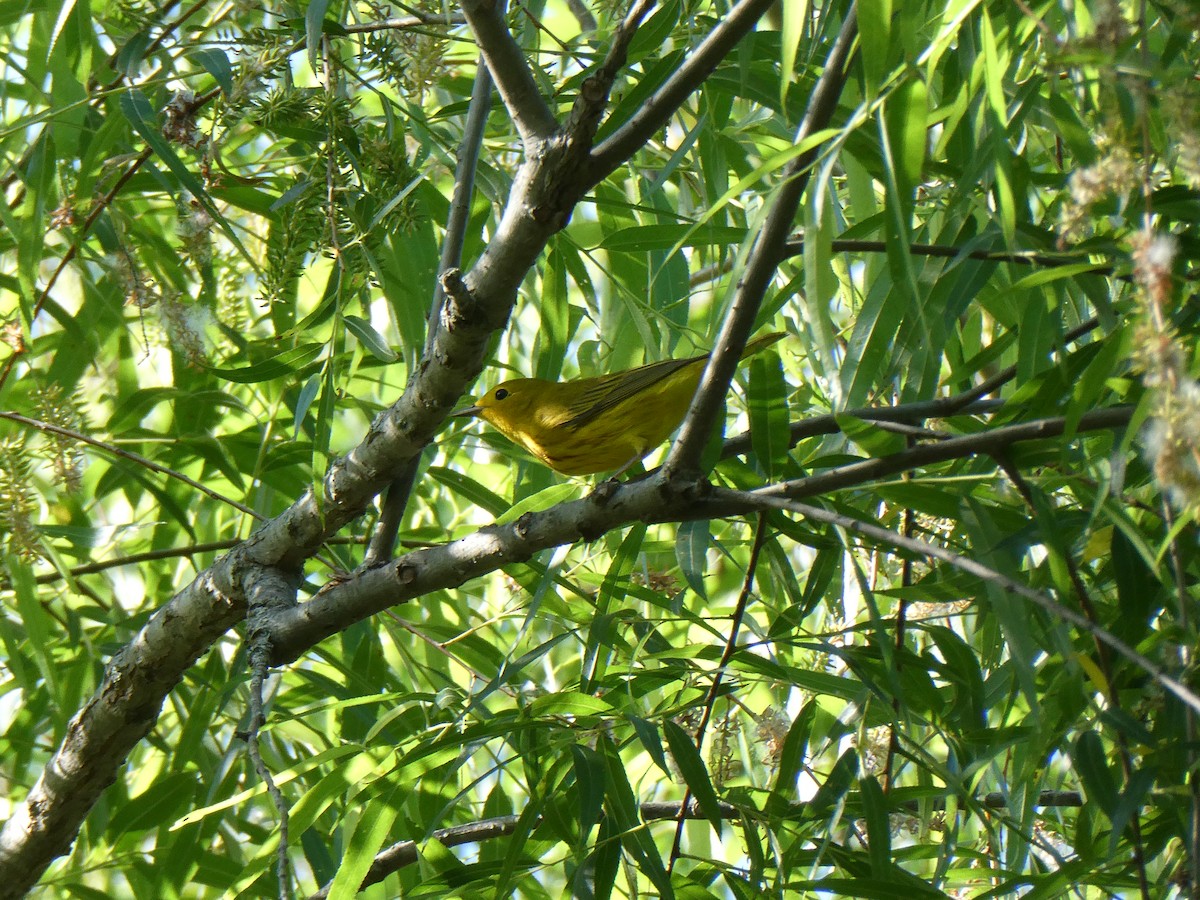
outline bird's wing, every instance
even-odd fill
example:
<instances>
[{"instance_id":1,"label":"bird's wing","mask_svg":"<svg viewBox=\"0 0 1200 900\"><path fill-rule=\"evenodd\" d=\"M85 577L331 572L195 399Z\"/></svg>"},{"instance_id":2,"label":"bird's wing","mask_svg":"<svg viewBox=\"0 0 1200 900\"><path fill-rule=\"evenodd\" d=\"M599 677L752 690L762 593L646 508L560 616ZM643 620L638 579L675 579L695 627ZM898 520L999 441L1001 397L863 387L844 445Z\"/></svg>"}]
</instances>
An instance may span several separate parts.
<instances>
[{"instance_id":1,"label":"bird's wing","mask_svg":"<svg viewBox=\"0 0 1200 900\"><path fill-rule=\"evenodd\" d=\"M615 374L597 377L570 405L571 416L559 423L559 427L577 429L596 419L601 414L705 357L699 356L685 359L669 359Z\"/></svg>"}]
</instances>

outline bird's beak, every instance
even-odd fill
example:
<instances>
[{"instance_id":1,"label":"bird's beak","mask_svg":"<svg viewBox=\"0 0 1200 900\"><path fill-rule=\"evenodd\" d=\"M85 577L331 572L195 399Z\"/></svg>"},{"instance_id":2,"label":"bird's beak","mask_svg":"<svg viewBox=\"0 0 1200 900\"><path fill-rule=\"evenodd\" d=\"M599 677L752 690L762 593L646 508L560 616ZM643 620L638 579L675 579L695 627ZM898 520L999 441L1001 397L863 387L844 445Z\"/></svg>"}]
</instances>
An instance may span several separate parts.
<instances>
[{"instance_id":1,"label":"bird's beak","mask_svg":"<svg viewBox=\"0 0 1200 900\"><path fill-rule=\"evenodd\" d=\"M477 404L454 411L449 415L452 417L464 417L477 415L482 410Z\"/></svg>"}]
</instances>

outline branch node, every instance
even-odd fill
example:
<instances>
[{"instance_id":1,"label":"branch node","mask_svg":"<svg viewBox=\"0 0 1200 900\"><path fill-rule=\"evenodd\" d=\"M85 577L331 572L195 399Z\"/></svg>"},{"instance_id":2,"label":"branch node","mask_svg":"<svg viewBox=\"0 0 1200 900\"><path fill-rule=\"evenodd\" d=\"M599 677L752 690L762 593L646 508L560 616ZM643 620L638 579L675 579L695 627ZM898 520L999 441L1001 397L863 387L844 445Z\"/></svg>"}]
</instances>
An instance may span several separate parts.
<instances>
[{"instance_id":1,"label":"branch node","mask_svg":"<svg viewBox=\"0 0 1200 900\"><path fill-rule=\"evenodd\" d=\"M513 526L514 533L519 538L524 539L527 537L530 527L534 520L533 514L527 511L517 519Z\"/></svg>"},{"instance_id":2,"label":"branch node","mask_svg":"<svg viewBox=\"0 0 1200 900\"><path fill-rule=\"evenodd\" d=\"M467 286L463 277L461 269L457 267L445 269L440 278L440 282L446 295L461 305L467 305L474 302L474 298ZM446 322L448 327L453 323Z\"/></svg>"},{"instance_id":3,"label":"branch node","mask_svg":"<svg viewBox=\"0 0 1200 900\"><path fill-rule=\"evenodd\" d=\"M597 485L588 498L598 506L602 508L607 507L620 490L621 486L620 482L615 478L611 478Z\"/></svg>"}]
</instances>

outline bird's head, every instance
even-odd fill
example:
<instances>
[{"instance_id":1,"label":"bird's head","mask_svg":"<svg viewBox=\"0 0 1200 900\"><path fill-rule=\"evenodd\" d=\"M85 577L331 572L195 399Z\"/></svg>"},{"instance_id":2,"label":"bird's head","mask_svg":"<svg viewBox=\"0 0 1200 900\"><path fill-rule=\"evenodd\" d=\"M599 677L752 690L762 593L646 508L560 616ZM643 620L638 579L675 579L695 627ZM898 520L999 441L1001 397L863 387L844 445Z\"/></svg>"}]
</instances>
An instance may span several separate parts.
<instances>
[{"instance_id":1,"label":"bird's head","mask_svg":"<svg viewBox=\"0 0 1200 900\"><path fill-rule=\"evenodd\" d=\"M535 409L542 400L540 389L546 385L540 379L524 378L503 382L479 397L473 405L453 412L451 416L478 416L510 436L515 432L521 433L523 424L532 421Z\"/></svg>"}]
</instances>

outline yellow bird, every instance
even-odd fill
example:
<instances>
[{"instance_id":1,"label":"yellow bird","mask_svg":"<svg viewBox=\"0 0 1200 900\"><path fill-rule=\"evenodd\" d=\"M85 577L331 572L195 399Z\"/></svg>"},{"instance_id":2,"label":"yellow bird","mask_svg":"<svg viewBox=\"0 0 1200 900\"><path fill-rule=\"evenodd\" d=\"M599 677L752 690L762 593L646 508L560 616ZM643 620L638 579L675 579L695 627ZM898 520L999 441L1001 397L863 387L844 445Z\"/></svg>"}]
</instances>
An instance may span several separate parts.
<instances>
[{"instance_id":1,"label":"yellow bird","mask_svg":"<svg viewBox=\"0 0 1200 900\"><path fill-rule=\"evenodd\" d=\"M680 424L688 408L710 353L684 359L670 359L615 373L565 382L523 378L506 381L484 394L474 404L451 415L480 417L553 469L567 475L583 475L616 470L617 475L663 442ZM747 343L742 359L762 350L784 337L783 333L769 333Z\"/></svg>"}]
</instances>

